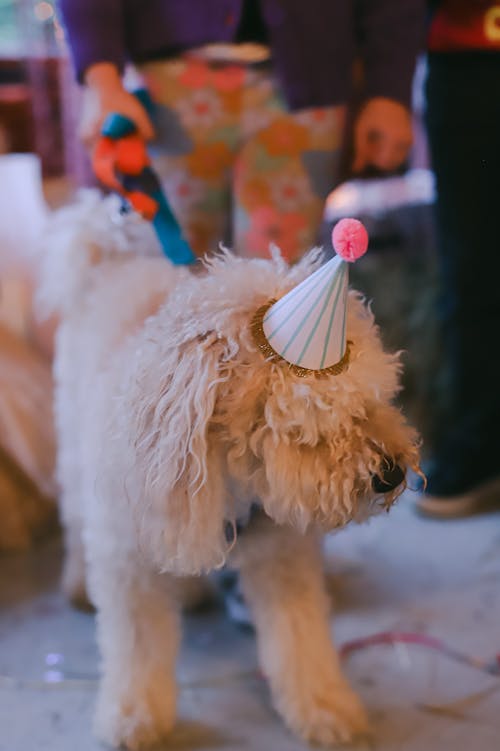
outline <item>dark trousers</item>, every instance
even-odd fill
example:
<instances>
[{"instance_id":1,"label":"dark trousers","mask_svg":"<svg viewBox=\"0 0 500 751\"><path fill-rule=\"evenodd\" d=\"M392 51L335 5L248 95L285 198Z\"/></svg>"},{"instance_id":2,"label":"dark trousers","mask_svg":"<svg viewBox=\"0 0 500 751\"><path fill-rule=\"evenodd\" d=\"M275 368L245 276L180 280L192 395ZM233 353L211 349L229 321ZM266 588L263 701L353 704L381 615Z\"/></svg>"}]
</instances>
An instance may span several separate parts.
<instances>
[{"instance_id":1,"label":"dark trousers","mask_svg":"<svg viewBox=\"0 0 500 751\"><path fill-rule=\"evenodd\" d=\"M429 493L450 494L463 492L500 473L500 79L500 53L475 53L430 54L427 84L427 126L433 167L436 175L438 196L436 210L440 279L439 317L442 328L442 357L447 375L447 409L444 415L435 410L438 422L435 474L429 478Z\"/></svg>"}]
</instances>

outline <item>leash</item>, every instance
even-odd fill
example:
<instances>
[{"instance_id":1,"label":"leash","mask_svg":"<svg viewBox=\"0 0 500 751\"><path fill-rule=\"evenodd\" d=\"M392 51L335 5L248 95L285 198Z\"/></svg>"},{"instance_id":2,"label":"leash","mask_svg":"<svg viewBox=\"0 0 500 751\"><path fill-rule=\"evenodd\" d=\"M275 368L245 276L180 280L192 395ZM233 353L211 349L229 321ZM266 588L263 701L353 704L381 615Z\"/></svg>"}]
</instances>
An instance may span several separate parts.
<instances>
[{"instance_id":1,"label":"leash","mask_svg":"<svg viewBox=\"0 0 500 751\"><path fill-rule=\"evenodd\" d=\"M187 265L195 263L197 259L183 235L180 227L170 207L157 175L151 165L145 142L137 132L134 122L127 117L118 113L110 113L102 126L101 135L95 147L92 157L92 164L95 175L103 185L119 194L123 198L125 211L135 211L145 219L152 222L164 254L174 265ZM145 89L139 89L133 93L149 113L154 105Z\"/></svg>"}]
</instances>

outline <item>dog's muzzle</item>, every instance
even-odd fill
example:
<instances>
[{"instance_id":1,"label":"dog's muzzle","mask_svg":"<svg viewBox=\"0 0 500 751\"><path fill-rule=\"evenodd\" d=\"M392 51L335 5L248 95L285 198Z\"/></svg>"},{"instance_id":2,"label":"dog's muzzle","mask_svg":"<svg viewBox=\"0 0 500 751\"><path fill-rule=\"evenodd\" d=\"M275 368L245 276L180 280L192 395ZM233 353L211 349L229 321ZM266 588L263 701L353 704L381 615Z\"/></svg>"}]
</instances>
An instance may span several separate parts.
<instances>
[{"instance_id":1,"label":"dog's muzzle","mask_svg":"<svg viewBox=\"0 0 500 751\"><path fill-rule=\"evenodd\" d=\"M401 466L393 461L390 457L385 456L381 464L379 474L373 476L371 481L373 490L377 493L382 494L395 490L398 486L402 484L405 478L405 472Z\"/></svg>"}]
</instances>

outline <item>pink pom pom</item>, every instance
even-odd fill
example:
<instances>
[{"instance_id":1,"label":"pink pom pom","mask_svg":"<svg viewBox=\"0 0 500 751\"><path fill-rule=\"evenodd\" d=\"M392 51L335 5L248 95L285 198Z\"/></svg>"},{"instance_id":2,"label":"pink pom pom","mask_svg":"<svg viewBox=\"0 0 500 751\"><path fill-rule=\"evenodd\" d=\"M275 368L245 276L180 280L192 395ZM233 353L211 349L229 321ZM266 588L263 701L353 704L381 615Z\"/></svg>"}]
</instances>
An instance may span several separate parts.
<instances>
[{"instance_id":1,"label":"pink pom pom","mask_svg":"<svg viewBox=\"0 0 500 751\"><path fill-rule=\"evenodd\" d=\"M335 226L332 233L332 241L335 252L346 261L353 262L363 255L367 251L368 245L368 235L364 226L360 221L350 218L346 218L339 221Z\"/></svg>"}]
</instances>

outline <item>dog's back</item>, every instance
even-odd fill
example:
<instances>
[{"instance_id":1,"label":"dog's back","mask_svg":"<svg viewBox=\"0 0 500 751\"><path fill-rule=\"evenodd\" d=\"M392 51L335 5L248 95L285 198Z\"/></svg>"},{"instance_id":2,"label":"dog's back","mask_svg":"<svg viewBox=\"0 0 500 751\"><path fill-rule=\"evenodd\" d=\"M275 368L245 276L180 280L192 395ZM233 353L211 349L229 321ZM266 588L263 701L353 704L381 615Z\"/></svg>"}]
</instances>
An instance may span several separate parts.
<instances>
[{"instance_id":1,"label":"dog's back","mask_svg":"<svg viewBox=\"0 0 500 751\"><path fill-rule=\"evenodd\" d=\"M88 192L74 206L64 209L55 216L46 241L42 283L39 295L40 303L45 312L57 314L60 318L56 339L54 405L58 445L57 478L61 493L61 510L67 537L67 556L64 586L67 594L81 605L85 598L83 551L80 539L83 518L94 480L88 477L89 455L95 443L94 429L96 412L103 408L99 401L100 383L103 378L113 378L118 386L122 360L130 355L131 339L147 317L153 315L166 299L179 274L186 273L175 269L161 255L145 222L138 225L131 234L124 225L114 227L109 218L114 207L95 192Z\"/></svg>"}]
</instances>

